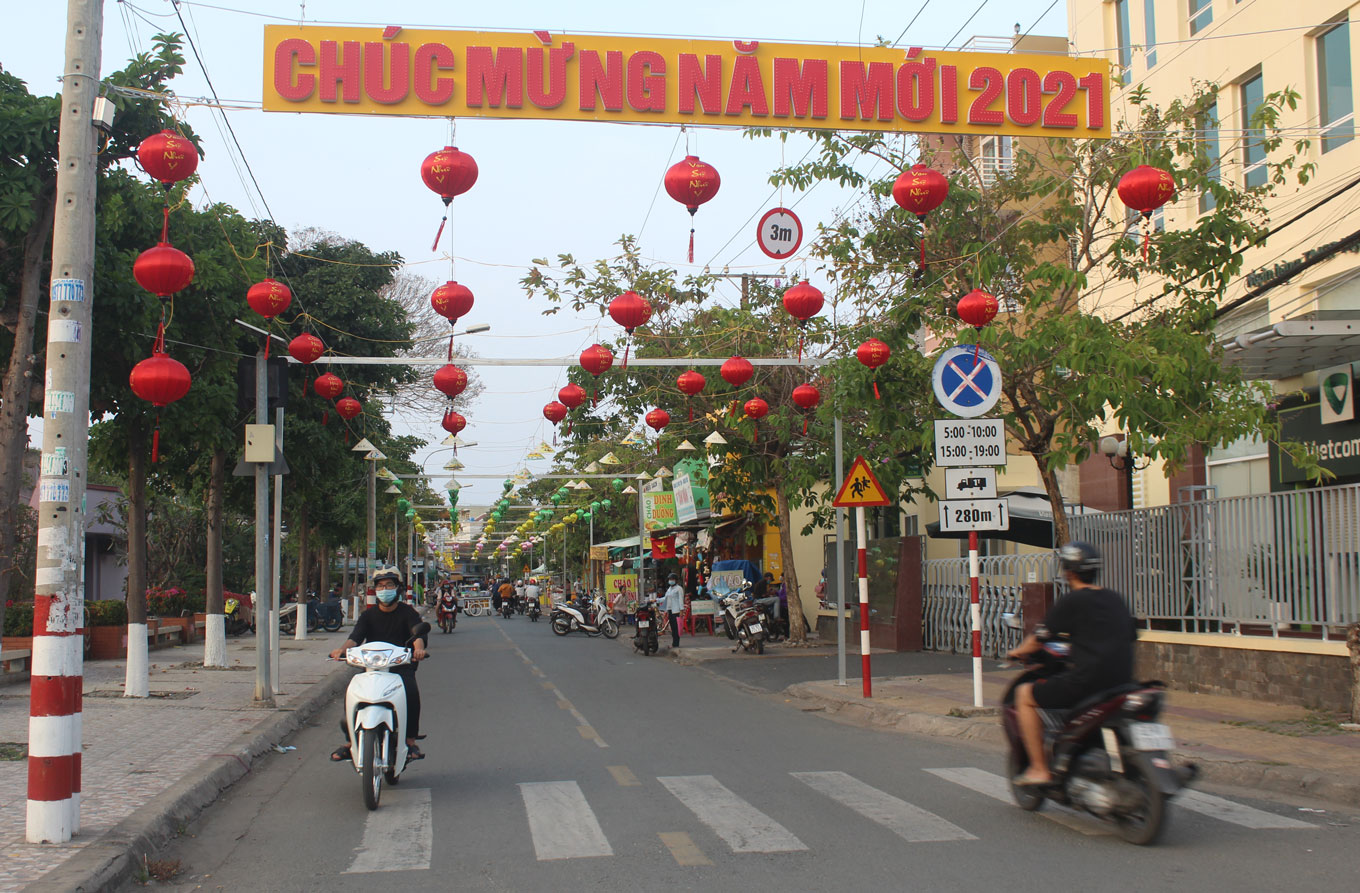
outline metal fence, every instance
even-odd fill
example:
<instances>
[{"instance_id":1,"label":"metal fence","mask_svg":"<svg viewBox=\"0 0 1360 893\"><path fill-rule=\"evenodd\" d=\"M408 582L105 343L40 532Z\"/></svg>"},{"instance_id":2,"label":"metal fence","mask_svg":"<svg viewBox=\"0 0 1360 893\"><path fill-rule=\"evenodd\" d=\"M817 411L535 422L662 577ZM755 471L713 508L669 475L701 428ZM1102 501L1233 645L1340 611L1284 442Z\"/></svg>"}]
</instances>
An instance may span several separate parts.
<instances>
[{"instance_id":1,"label":"metal fence","mask_svg":"<svg viewBox=\"0 0 1360 893\"><path fill-rule=\"evenodd\" d=\"M983 656L999 658L1021 641L1020 633L1003 625L1002 614L1020 612L1022 585L1028 582L1053 582L1056 564L1051 553L983 557L979 563L979 587ZM966 558L924 561L925 588L923 595L923 643L926 650L972 654L968 562Z\"/></svg>"},{"instance_id":2,"label":"metal fence","mask_svg":"<svg viewBox=\"0 0 1360 893\"><path fill-rule=\"evenodd\" d=\"M1343 486L1218 499L1211 498L1145 509L1073 517L1069 522L1072 536L1095 544L1105 556L1104 583L1130 596L1132 611L1146 626L1196 632L1280 635L1281 631L1336 638L1345 625L1360 620L1360 485Z\"/></svg>"}]
</instances>

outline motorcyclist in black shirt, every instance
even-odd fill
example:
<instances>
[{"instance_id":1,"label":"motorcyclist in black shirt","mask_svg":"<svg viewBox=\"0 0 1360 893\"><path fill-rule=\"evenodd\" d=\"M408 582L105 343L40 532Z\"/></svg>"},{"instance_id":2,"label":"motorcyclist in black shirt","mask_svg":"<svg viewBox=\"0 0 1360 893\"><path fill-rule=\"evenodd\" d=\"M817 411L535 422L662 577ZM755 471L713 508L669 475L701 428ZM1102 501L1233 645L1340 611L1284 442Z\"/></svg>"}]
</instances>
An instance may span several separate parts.
<instances>
[{"instance_id":1,"label":"motorcyclist in black shirt","mask_svg":"<svg viewBox=\"0 0 1360 893\"><path fill-rule=\"evenodd\" d=\"M1058 549L1060 567L1071 592L1055 603L1038 628L1007 656L1020 662L1042 649L1044 641L1065 641L1071 648L1064 671L1017 687L1015 699L1019 729L1029 758L1029 768L1014 780L1019 785L1042 785L1051 781L1043 740L1043 722L1038 710L1070 708L1094 694L1131 681L1136 624L1120 594L1095 584L1102 562L1098 550L1086 543L1073 541Z\"/></svg>"},{"instance_id":2,"label":"motorcyclist in black shirt","mask_svg":"<svg viewBox=\"0 0 1360 893\"><path fill-rule=\"evenodd\" d=\"M330 653L332 659L343 660L347 650L367 642L382 642L412 649L412 663L392 668L392 672L402 677L407 704L407 730L406 741L409 761L421 759L425 756L416 744L419 737L420 697L415 677L416 663L428 657L425 638L413 638L416 626L422 622L419 614L414 608L400 600L404 582L396 568L380 568L371 579L378 603L361 613L349 637L341 646ZM349 743L333 751L331 759L338 762L351 759Z\"/></svg>"}]
</instances>

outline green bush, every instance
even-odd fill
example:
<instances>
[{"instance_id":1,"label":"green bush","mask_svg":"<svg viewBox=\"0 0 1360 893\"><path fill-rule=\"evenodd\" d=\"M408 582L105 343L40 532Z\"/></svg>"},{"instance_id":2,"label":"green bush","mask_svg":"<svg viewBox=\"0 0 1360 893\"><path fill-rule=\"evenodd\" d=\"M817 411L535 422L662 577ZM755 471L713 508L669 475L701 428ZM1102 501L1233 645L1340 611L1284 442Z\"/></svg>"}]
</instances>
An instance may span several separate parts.
<instances>
[{"instance_id":1,"label":"green bush","mask_svg":"<svg viewBox=\"0 0 1360 893\"><path fill-rule=\"evenodd\" d=\"M14 603L5 608L3 635L8 636L31 636L34 610L33 603Z\"/></svg>"},{"instance_id":2,"label":"green bush","mask_svg":"<svg viewBox=\"0 0 1360 893\"><path fill-rule=\"evenodd\" d=\"M127 611L125 602L121 600L99 600L86 603L87 626L122 626L127 624Z\"/></svg>"}]
</instances>

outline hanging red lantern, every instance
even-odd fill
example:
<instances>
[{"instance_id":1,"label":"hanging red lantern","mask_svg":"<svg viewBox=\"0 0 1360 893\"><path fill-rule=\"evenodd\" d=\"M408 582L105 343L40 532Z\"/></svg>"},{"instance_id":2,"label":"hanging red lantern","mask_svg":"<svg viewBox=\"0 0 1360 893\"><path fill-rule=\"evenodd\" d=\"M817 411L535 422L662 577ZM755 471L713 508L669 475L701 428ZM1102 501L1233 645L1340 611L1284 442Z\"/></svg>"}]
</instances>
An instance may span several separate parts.
<instances>
[{"instance_id":1,"label":"hanging red lantern","mask_svg":"<svg viewBox=\"0 0 1360 893\"><path fill-rule=\"evenodd\" d=\"M188 370L183 364L167 355L164 350L164 330L162 325L158 332L152 356L136 364L129 375L129 385L136 396L151 403L158 409L153 436L151 459L153 463L158 461L159 433L159 409L184 397L190 388L192 379Z\"/></svg>"},{"instance_id":2,"label":"hanging red lantern","mask_svg":"<svg viewBox=\"0 0 1360 893\"><path fill-rule=\"evenodd\" d=\"M431 296L431 306L440 315L449 320L451 324L456 324L458 319L470 312L474 303L474 295L469 288L455 281L449 281L435 289Z\"/></svg>"},{"instance_id":3,"label":"hanging red lantern","mask_svg":"<svg viewBox=\"0 0 1360 893\"><path fill-rule=\"evenodd\" d=\"M824 304L824 297L822 292L804 279L785 291L783 297L783 303L787 312L799 321L798 361L801 362L804 332L808 320L820 312Z\"/></svg>"},{"instance_id":4,"label":"hanging red lantern","mask_svg":"<svg viewBox=\"0 0 1360 893\"><path fill-rule=\"evenodd\" d=\"M767 402L757 396L745 402L744 407L745 414L755 422L755 429L754 438L757 443L759 440L759 435L758 420L768 414L769 408Z\"/></svg>"},{"instance_id":5,"label":"hanging red lantern","mask_svg":"<svg viewBox=\"0 0 1360 893\"><path fill-rule=\"evenodd\" d=\"M193 175L199 160L197 149L189 139L167 129L141 140L136 152L138 163L147 173L167 187L173 183L181 181Z\"/></svg>"},{"instance_id":6,"label":"hanging red lantern","mask_svg":"<svg viewBox=\"0 0 1360 893\"><path fill-rule=\"evenodd\" d=\"M599 344L594 344L584 350L580 356L580 365L597 379L602 374L612 366L613 360L613 355L611 351ZM597 394L592 394L592 404L598 404Z\"/></svg>"},{"instance_id":7,"label":"hanging red lantern","mask_svg":"<svg viewBox=\"0 0 1360 893\"><path fill-rule=\"evenodd\" d=\"M997 314L999 305L995 296L979 289L974 289L958 301L957 312L960 319L967 324L979 329L991 322Z\"/></svg>"},{"instance_id":8,"label":"hanging red lantern","mask_svg":"<svg viewBox=\"0 0 1360 893\"><path fill-rule=\"evenodd\" d=\"M453 410L448 410L444 415L441 425L442 428L451 434L457 434L466 427L467 422L464 416Z\"/></svg>"},{"instance_id":9,"label":"hanging red lantern","mask_svg":"<svg viewBox=\"0 0 1360 893\"><path fill-rule=\"evenodd\" d=\"M1116 187L1121 201L1125 206L1141 213L1143 233L1143 257L1146 262L1150 238L1152 213L1172 198L1175 192L1175 183L1170 171L1148 165L1140 165L1122 175Z\"/></svg>"},{"instance_id":10,"label":"hanging red lantern","mask_svg":"<svg viewBox=\"0 0 1360 893\"><path fill-rule=\"evenodd\" d=\"M793 402L801 409L808 412L816 408L820 401L821 397L819 389L811 384L803 384L794 388L791 395ZM803 422L803 434L807 434L807 417L805 414Z\"/></svg>"},{"instance_id":11,"label":"hanging red lantern","mask_svg":"<svg viewBox=\"0 0 1360 893\"><path fill-rule=\"evenodd\" d=\"M660 436L663 430L670 422L670 415L666 410L659 408L654 408L645 415L645 420L646 424L654 429L658 433L657 448L657 453L660 454Z\"/></svg>"},{"instance_id":12,"label":"hanging red lantern","mask_svg":"<svg viewBox=\"0 0 1360 893\"><path fill-rule=\"evenodd\" d=\"M543 413L544 417L555 425L560 423L567 416L567 407L563 404L556 401L552 401L545 405L543 409Z\"/></svg>"},{"instance_id":13,"label":"hanging red lantern","mask_svg":"<svg viewBox=\"0 0 1360 893\"><path fill-rule=\"evenodd\" d=\"M722 364L720 371L721 377L733 387L740 387L750 380L754 372L754 368L750 362L741 356L733 356Z\"/></svg>"},{"instance_id":14,"label":"hanging red lantern","mask_svg":"<svg viewBox=\"0 0 1360 893\"><path fill-rule=\"evenodd\" d=\"M685 206L692 218L687 261L694 263L694 232L693 219L699 205L711 200L718 192L721 181L717 169L695 156L689 155L669 168L664 177L664 186L671 198Z\"/></svg>"},{"instance_id":15,"label":"hanging red lantern","mask_svg":"<svg viewBox=\"0 0 1360 893\"><path fill-rule=\"evenodd\" d=\"M468 382L468 375L456 365L448 364L437 370L433 376L433 383L437 390L451 398L456 397L464 391Z\"/></svg>"},{"instance_id":16,"label":"hanging red lantern","mask_svg":"<svg viewBox=\"0 0 1360 893\"><path fill-rule=\"evenodd\" d=\"M311 333L304 333L297 336L290 341L288 348L289 355L302 364L309 365L313 363L325 353L325 345L319 337Z\"/></svg>"},{"instance_id":17,"label":"hanging red lantern","mask_svg":"<svg viewBox=\"0 0 1360 893\"><path fill-rule=\"evenodd\" d=\"M267 319L271 319L284 311L290 305L292 296L291 291L286 285L271 278L267 278L250 286L247 295L247 302L255 312Z\"/></svg>"},{"instance_id":18,"label":"hanging red lantern","mask_svg":"<svg viewBox=\"0 0 1360 893\"><path fill-rule=\"evenodd\" d=\"M569 383L559 390L558 395L558 400L569 409L574 409L582 405L588 396L584 389L573 383Z\"/></svg>"},{"instance_id":19,"label":"hanging red lantern","mask_svg":"<svg viewBox=\"0 0 1360 893\"><path fill-rule=\"evenodd\" d=\"M874 370L886 363L891 355L891 351L887 344L875 338L871 338L863 342L857 349L856 354L858 361L870 369ZM880 399L875 373L873 384L875 399Z\"/></svg>"},{"instance_id":20,"label":"hanging red lantern","mask_svg":"<svg viewBox=\"0 0 1360 893\"><path fill-rule=\"evenodd\" d=\"M448 208L455 197L466 192L476 183L479 168L471 155L459 151L456 147L447 146L426 157L421 166L421 176L426 186L441 197L446 208L431 250L436 251L448 218Z\"/></svg>"},{"instance_id":21,"label":"hanging red lantern","mask_svg":"<svg viewBox=\"0 0 1360 893\"><path fill-rule=\"evenodd\" d=\"M145 289L163 299L187 287L192 281L195 270L192 258L163 240L156 246L140 253L133 265L134 278Z\"/></svg>"},{"instance_id":22,"label":"hanging red lantern","mask_svg":"<svg viewBox=\"0 0 1360 893\"><path fill-rule=\"evenodd\" d=\"M902 208L917 215L922 227L918 276L925 271L925 215L939 206L947 198L949 187L947 179L939 172L923 164L916 164L901 173L895 182L892 191L894 201Z\"/></svg>"},{"instance_id":23,"label":"hanging red lantern","mask_svg":"<svg viewBox=\"0 0 1360 893\"><path fill-rule=\"evenodd\" d=\"M612 299L607 309L612 319L624 328L629 338L626 344L622 367L626 368L631 339L635 329L647 323L652 313L652 308L649 302L635 292L630 290Z\"/></svg>"},{"instance_id":24,"label":"hanging red lantern","mask_svg":"<svg viewBox=\"0 0 1360 893\"><path fill-rule=\"evenodd\" d=\"M363 408L361 403L356 398L346 396L336 401L335 406L337 412L344 420L349 420L357 416L361 413Z\"/></svg>"},{"instance_id":25,"label":"hanging red lantern","mask_svg":"<svg viewBox=\"0 0 1360 893\"><path fill-rule=\"evenodd\" d=\"M317 395L328 400L333 400L341 395L344 388L344 383L337 375L327 372L317 377L313 383L313 389Z\"/></svg>"},{"instance_id":26,"label":"hanging red lantern","mask_svg":"<svg viewBox=\"0 0 1360 893\"><path fill-rule=\"evenodd\" d=\"M677 376L677 387L689 399L702 391L706 384L706 379L700 372L689 370ZM693 421L693 411L691 402L687 398L688 416L688 420Z\"/></svg>"}]
</instances>

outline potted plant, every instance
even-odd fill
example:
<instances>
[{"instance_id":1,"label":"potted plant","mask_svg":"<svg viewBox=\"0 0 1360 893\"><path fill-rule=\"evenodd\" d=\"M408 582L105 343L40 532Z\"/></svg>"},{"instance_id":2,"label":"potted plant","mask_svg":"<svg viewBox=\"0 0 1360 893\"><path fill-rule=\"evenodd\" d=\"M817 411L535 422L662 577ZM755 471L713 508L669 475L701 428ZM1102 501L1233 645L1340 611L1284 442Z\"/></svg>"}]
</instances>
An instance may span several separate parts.
<instances>
[{"instance_id":1,"label":"potted plant","mask_svg":"<svg viewBox=\"0 0 1360 893\"><path fill-rule=\"evenodd\" d=\"M90 639L89 658L93 660L102 659L122 659L126 654L126 633L127 615L126 604L120 600L99 600L86 603L87 635Z\"/></svg>"}]
</instances>

